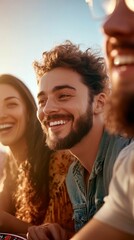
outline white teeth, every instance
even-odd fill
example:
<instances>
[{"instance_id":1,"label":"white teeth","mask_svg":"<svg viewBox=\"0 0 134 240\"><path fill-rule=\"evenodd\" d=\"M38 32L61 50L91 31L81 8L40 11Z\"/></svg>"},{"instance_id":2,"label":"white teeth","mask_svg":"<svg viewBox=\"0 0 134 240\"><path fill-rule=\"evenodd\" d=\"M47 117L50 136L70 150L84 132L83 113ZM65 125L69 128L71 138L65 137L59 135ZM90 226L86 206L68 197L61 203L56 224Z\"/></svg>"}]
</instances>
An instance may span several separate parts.
<instances>
[{"instance_id":1,"label":"white teeth","mask_svg":"<svg viewBox=\"0 0 134 240\"><path fill-rule=\"evenodd\" d=\"M49 127L59 125L63 125L67 122L66 121L61 120L59 121L50 122L49 124L51 126Z\"/></svg>"},{"instance_id":2,"label":"white teeth","mask_svg":"<svg viewBox=\"0 0 134 240\"><path fill-rule=\"evenodd\" d=\"M116 66L120 65L124 65L127 64L125 65L129 64L133 64L134 62L134 56L130 55L126 55L122 56L116 56L114 59L114 63Z\"/></svg>"},{"instance_id":3,"label":"white teeth","mask_svg":"<svg viewBox=\"0 0 134 240\"><path fill-rule=\"evenodd\" d=\"M11 125L13 124L1 124L0 127L0 131L1 129L5 129L13 126Z\"/></svg>"}]
</instances>

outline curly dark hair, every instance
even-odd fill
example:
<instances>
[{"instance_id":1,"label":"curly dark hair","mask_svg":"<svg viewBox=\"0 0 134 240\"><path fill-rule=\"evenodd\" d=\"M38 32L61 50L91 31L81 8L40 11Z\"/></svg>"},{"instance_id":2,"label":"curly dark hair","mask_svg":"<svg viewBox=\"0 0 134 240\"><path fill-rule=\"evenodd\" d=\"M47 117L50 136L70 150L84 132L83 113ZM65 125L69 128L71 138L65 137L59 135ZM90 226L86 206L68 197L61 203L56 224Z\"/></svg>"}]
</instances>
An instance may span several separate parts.
<instances>
[{"instance_id":1,"label":"curly dark hair","mask_svg":"<svg viewBox=\"0 0 134 240\"><path fill-rule=\"evenodd\" d=\"M60 67L68 68L72 69L78 73L82 76L83 83L89 88L91 93L94 95L96 95L102 92L109 90L109 80L107 75L105 62L103 57L99 56L99 53L94 51L90 48L89 48L85 51L80 50L80 45L76 45L72 43L73 42L67 40L63 44L55 46L52 50L44 52L42 56L42 60L40 62L36 61L34 61L33 65L36 73L37 79L37 83L39 82L41 77L47 72L55 68Z\"/></svg>"},{"instance_id":2,"label":"curly dark hair","mask_svg":"<svg viewBox=\"0 0 134 240\"><path fill-rule=\"evenodd\" d=\"M18 170L16 178L16 190L14 194L14 198L16 215L19 219L26 221L33 224L41 224L45 216L46 211L48 206L49 198L49 181L48 177L49 169L49 163L52 151L45 145L45 136L43 132L39 122L36 116L37 107L33 96L27 86L19 79L14 76L8 74L0 75L0 84L8 84L12 86L19 92L23 99L26 105L30 118L30 120L27 126L26 133L26 138L28 149L28 153L27 160L23 161ZM13 172L13 169L10 169L10 172ZM6 170L9 171L9 169Z\"/></svg>"}]
</instances>

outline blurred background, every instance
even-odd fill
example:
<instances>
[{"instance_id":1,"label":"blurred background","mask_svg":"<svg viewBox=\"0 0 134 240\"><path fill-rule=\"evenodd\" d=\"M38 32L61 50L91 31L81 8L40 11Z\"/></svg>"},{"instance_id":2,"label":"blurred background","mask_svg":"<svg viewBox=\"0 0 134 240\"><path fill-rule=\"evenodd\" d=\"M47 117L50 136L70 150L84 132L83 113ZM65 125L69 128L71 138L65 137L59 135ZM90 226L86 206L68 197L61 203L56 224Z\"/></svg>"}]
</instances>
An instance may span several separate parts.
<instances>
[{"instance_id":1,"label":"blurred background","mask_svg":"<svg viewBox=\"0 0 134 240\"><path fill-rule=\"evenodd\" d=\"M32 61L41 59L42 52L46 50L50 50L55 44L59 44L68 39L74 43L81 44L81 48L91 47L94 49L101 49L103 45L102 42L102 34L100 28L100 22L95 21L92 17L87 4L84 0L0 0L0 73L7 73L15 75L25 82L36 98L36 81L34 71L32 65Z\"/></svg>"}]
</instances>

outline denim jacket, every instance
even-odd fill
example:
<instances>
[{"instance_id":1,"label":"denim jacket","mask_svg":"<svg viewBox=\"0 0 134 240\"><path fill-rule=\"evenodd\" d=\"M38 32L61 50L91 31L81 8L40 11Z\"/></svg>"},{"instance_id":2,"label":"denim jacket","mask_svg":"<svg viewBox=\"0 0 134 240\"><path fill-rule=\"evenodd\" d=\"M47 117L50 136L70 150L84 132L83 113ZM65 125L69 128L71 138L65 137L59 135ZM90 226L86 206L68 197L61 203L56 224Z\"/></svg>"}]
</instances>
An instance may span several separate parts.
<instances>
[{"instance_id":1,"label":"denim jacket","mask_svg":"<svg viewBox=\"0 0 134 240\"><path fill-rule=\"evenodd\" d=\"M75 227L76 232L87 223L99 209L103 204L103 199L108 193L108 189L109 183L111 179L113 167L115 161L120 151L131 142L131 140L124 138L120 136L110 135L105 131L103 134L100 144L97 156L94 163L88 182L87 186L85 186L84 177L84 168L79 161L73 162L70 167L66 178L66 182L69 195L70 199L72 203L74 214L73 212L73 216Z\"/></svg>"}]
</instances>

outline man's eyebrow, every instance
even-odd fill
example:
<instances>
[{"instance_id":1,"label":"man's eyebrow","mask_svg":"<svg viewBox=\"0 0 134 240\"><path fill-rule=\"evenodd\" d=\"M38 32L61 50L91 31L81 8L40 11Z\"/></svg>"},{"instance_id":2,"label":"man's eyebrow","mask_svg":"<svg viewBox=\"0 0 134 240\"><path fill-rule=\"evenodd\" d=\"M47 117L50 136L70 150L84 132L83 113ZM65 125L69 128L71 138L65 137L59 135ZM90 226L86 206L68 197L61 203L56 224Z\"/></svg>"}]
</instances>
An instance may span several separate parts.
<instances>
[{"instance_id":1,"label":"man's eyebrow","mask_svg":"<svg viewBox=\"0 0 134 240\"><path fill-rule=\"evenodd\" d=\"M76 91L77 90L73 87L69 85L63 85L59 86L55 86L52 90L52 92L54 92L67 88L67 89L71 89ZM45 91L42 91L37 94L37 98L42 97L40 96L45 96L45 94L46 96Z\"/></svg>"},{"instance_id":2,"label":"man's eyebrow","mask_svg":"<svg viewBox=\"0 0 134 240\"><path fill-rule=\"evenodd\" d=\"M62 85L60 86L55 86L52 91L53 92L64 89L66 88L71 89L76 91L77 90L73 87L69 85Z\"/></svg>"},{"instance_id":3,"label":"man's eyebrow","mask_svg":"<svg viewBox=\"0 0 134 240\"><path fill-rule=\"evenodd\" d=\"M37 94L37 98L38 98L45 95L43 91L42 91Z\"/></svg>"}]
</instances>

